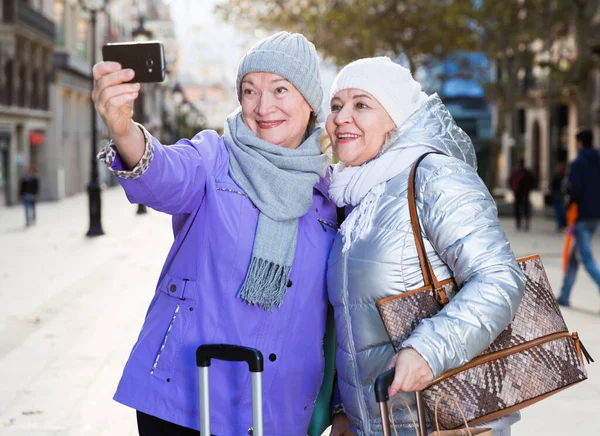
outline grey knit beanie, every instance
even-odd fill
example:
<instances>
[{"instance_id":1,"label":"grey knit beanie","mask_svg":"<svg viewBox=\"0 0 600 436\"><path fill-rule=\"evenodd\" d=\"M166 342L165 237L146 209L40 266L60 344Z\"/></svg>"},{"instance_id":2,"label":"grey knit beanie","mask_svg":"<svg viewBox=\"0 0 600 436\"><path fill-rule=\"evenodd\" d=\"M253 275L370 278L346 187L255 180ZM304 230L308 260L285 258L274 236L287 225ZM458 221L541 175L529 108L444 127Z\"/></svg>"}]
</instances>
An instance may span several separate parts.
<instances>
[{"instance_id":1,"label":"grey knit beanie","mask_svg":"<svg viewBox=\"0 0 600 436\"><path fill-rule=\"evenodd\" d=\"M279 32L258 42L241 60L238 66L236 84L238 99L241 103L241 83L244 76L252 72L267 72L279 75L292 83L303 96L317 115L321 110L323 95L319 67L319 61L315 47L302 34L283 32Z\"/></svg>"}]
</instances>

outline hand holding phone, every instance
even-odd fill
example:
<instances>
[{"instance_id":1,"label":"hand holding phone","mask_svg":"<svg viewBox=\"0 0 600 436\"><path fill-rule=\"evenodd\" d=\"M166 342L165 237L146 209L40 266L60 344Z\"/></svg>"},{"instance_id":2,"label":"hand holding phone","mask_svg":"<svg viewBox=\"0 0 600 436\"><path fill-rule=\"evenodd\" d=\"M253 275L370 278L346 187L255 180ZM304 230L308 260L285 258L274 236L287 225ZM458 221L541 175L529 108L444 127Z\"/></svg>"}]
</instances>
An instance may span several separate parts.
<instances>
[{"instance_id":1,"label":"hand holding phone","mask_svg":"<svg viewBox=\"0 0 600 436\"><path fill-rule=\"evenodd\" d=\"M145 83L150 82L161 82L165 80L166 70L164 51L163 44L159 41L149 41L147 42L134 42L110 43L103 46L102 51L104 61L109 61L118 62L125 69L132 69L135 74L134 78L129 82Z\"/></svg>"},{"instance_id":2,"label":"hand holding phone","mask_svg":"<svg viewBox=\"0 0 600 436\"><path fill-rule=\"evenodd\" d=\"M96 110L101 117L108 131L109 136L115 141L121 157L127 168L133 168L143 155L145 143L141 130L136 126L132 119L134 102L139 97L140 83L131 83L134 78L134 72L130 69L122 69L119 64L112 62L99 62L93 66L94 82L92 92L92 99Z\"/></svg>"}]
</instances>

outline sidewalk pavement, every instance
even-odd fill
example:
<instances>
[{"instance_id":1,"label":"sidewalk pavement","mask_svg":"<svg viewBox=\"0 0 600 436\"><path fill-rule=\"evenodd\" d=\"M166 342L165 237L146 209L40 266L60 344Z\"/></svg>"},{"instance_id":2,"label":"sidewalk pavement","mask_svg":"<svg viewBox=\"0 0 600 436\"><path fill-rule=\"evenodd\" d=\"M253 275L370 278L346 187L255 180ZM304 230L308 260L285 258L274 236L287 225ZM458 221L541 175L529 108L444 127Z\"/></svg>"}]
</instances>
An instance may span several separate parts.
<instances>
[{"instance_id":1,"label":"sidewalk pavement","mask_svg":"<svg viewBox=\"0 0 600 436\"><path fill-rule=\"evenodd\" d=\"M61 436L136 435L135 413L111 399L125 362L139 331L161 267L172 239L169 217L150 210L147 215L135 216L136 207L128 203L119 187L103 192L103 228L107 235L90 239L84 237L88 227L87 196L83 194L55 203L43 203L38 206L38 224L34 227L24 229L24 212L18 207L0 210L0 436ZM588 365L590 380L523 410L522 421L513 427L513 436L537 435L597 434L595 415L600 398L600 366ZM560 254L563 236L555 232L552 221L539 217L534 220L531 232L518 234L511 219L503 219L503 224L517 256L540 253L554 289L557 293L561 282ZM600 360L600 294L586 273L580 273L572 297L573 308L563 310L569 329L578 331L590 353ZM595 241L596 258L600 260L600 234Z\"/></svg>"}]
</instances>

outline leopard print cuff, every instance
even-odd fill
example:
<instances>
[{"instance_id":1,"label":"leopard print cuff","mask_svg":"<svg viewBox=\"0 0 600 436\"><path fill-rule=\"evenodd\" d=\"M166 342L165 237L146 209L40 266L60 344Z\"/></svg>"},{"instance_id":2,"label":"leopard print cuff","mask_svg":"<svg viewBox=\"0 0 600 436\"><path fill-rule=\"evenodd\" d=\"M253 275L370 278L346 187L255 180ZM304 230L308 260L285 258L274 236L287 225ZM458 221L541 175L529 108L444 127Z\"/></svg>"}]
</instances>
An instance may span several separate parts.
<instances>
[{"instance_id":1,"label":"leopard print cuff","mask_svg":"<svg viewBox=\"0 0 600 436\"><path fill-rule=\"evenodd\" d=\"M332 416L340 413L345 414L345 408L343 403L341 403L334 405L332 408Z\"/></svg>"},{"instance_id":2,"label":"leopard print cuff","mask_svg":"<svg viewBox=\"0 0 600 436\"><path fill-rule=\"evenodd\" d=\"M150 133L140 124L136 123L144 135L145 141L145 149L142 157L136 166L131 170L116 170L111 167L117 155L117 151L113 141L112 140L98 153L97 158L108 166L109 170L119 178L128 179L135 179L141 176L149 167L154 155L154 145Z\"/></svg>"}]
</instances>

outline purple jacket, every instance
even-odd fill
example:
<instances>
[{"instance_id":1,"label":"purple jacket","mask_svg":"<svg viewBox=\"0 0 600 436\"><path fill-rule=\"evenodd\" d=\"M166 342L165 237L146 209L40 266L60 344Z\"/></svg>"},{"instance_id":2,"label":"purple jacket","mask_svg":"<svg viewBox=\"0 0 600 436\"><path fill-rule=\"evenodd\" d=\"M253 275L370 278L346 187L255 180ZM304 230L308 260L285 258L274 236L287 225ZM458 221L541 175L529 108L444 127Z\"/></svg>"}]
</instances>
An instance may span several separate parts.
<instances>
[{"instance_id":1,"label":"purple jacket","mask_svg":"<svg viewBox=\"0 0 600 436\"><path fill-rule=\"evenodd\" d=\"M195 348L204 343L229 343L261 349L265 359L263 386L265 434L272 436L305 436L324 371L323 344L327 305L326 278L326 262L337 229L335 207L326 196L330 181L325 177L314 187L312 208L299 220L298 241L287 294L280 309L275 308L272 313L249 305L237 297L249 266L259 211L228 173L229 156L222 138L212 131L204 131L191 140L183 140L167 148L154 139L154 157L148 169L137 179L119 179L130 201L143 204L173 216L174 241L162 271L142 329L126 365L115 395L115 400L143 412L186 427L199 429L198 372L195 361ZM246 364L214 361L210 368L211 430L216 436L247 435L252 424L251 379ZM111 166L116 170L124 169L118 157Z\"/></svg>"}]
</instances>

